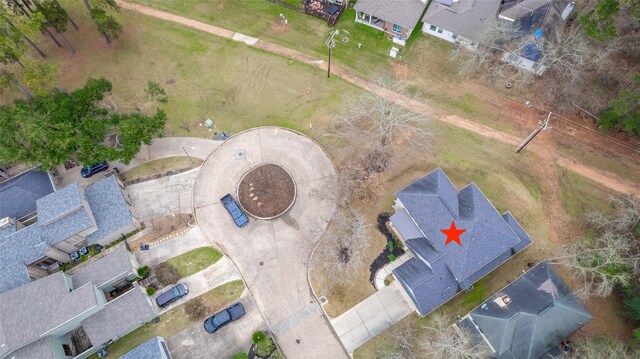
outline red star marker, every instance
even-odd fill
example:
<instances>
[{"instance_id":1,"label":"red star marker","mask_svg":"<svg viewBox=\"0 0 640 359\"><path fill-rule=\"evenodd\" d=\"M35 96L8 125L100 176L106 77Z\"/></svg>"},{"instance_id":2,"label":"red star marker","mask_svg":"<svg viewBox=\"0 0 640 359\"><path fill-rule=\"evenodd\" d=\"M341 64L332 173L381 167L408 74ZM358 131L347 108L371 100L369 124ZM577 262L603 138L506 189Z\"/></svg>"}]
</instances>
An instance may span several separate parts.
<instances>
[{"instance_id":1,"label":"red star marker","mask_svg":"<svg viewBox=\"0 0 640 359\"><path fill-rule=\"evenodd\" d=\"M441 229L440 231L446 235L447 237L445 244L445 246L454 241L461 245L460 235L466 231L465 229L457 229L455 225L455 223L452 219L451 226L449 229Z\"/></svg>"}]
</instances>

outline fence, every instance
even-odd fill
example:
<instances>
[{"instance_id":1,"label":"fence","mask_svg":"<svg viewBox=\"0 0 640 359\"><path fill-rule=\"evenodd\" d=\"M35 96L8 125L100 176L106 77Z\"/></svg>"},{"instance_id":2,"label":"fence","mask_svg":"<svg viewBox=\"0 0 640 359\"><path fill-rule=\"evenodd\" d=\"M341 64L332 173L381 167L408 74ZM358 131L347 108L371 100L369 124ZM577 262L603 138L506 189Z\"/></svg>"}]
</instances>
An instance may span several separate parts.
<instances>
[{"instance_id":1,"label":"fence","mask_svg":"<svg viewBox=\"0 0 640 359\"><path fill-rule=\"evenodd\" d=\"M267 0L270 2L275 4L292 10L310 15L327 21L329 27L333 27L337 22L345 9L345 5L341 5L337 13L333 15L328 14L325 10L318 10L312 9L309 5L311 1L306 1L304 7L300 6L296 6L286 2L282 0Z\"/></svg>"}]
</instances>

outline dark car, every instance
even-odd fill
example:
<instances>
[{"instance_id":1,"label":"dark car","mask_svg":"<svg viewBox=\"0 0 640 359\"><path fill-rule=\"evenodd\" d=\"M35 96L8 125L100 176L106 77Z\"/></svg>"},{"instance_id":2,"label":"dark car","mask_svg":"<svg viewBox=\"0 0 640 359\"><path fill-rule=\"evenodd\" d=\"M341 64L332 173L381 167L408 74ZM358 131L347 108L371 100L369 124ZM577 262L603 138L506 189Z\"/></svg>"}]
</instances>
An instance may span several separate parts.
<instances>
[{"instance_id":1,"label":"dark car","mask_svg":"<svg viewBox=\"0 0 640 359\"><path fill-rule=\"evenodd\" d=\"M88 178L99 172L107 170L109 167L108 163L105 161L101 162L95 163L94 164L82 168L80 173L83 178Z\"/></svg>"},{"instance_id":2,"label":"dark car","mask_svg":"<svg viewBox=\"0 0 640 359\"><path fill-rule=\"evenodd\" d=\"M204 321L204 326L205 330L209 333L213 333L222 327L233 321L237 320L245 314L245 310L240 302L239 302L225 309L209 318Z\"/></svg>"},{"instance_id":3,"label":"dark car","mask_svg":"<svg viewBox=\"0 0 640 359\"><path fill-rule=\"evenodd\" d=\"M242 227L246 225L249 221L247 216L238 205L230 193L220 198L223 205L227 210L233 219L235 223L238 227Z\"/></svg>"},{"instance_id":4,"label":"dark car","mask_svg":"<svg viewBox=\"0 0 640 359\"><path fill-rule=\"evenodd\" d=\"M160 308L164 307L185 296L188 292L188 289L185 284L179 283L168 291L160 295L156 298L156 302Z\"/></svg>"}]
</instances>

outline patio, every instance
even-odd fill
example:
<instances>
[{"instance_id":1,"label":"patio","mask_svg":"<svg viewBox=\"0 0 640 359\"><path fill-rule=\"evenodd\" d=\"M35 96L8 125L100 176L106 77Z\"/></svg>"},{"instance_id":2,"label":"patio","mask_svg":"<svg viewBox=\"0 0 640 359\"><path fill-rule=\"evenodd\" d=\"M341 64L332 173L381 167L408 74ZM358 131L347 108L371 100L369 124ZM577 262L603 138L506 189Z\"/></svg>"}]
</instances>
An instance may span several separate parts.
<instances>
[{"instance_id":1,"label":"patio","mask_svg":"<svg viewBox=\"0 0 640 359\"><path fill-rule=\"evenodd\" d=\"M345 8L344 4L340 5L336 3L325 0L305 0L304 5L305 13L327 20L329 26L334 26L342 14L344 12Z\"/></svg>"}]
</instances>

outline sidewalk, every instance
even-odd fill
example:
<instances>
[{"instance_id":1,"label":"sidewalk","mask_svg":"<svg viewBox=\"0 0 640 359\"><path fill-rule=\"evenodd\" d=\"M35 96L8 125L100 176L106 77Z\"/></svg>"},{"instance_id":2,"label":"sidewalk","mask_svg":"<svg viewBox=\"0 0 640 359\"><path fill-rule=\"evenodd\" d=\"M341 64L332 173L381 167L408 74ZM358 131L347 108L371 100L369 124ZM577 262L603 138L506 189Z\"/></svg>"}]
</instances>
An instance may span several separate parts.
<instances>
[{"instance_id":1,"label":"sidewalk","mask_svg":"<svg viewBox=\"0 0 640 359\"><path fill-rule=\"evenodd\" d=\"M381 290L385 286L384 282L385 278L391 274L393 269L394 269L401 265L411 258L411 257L407 252L386 265L382 268L376 273L375 282L375 286L377 290Z\"/></svg>"}]
</instances>

